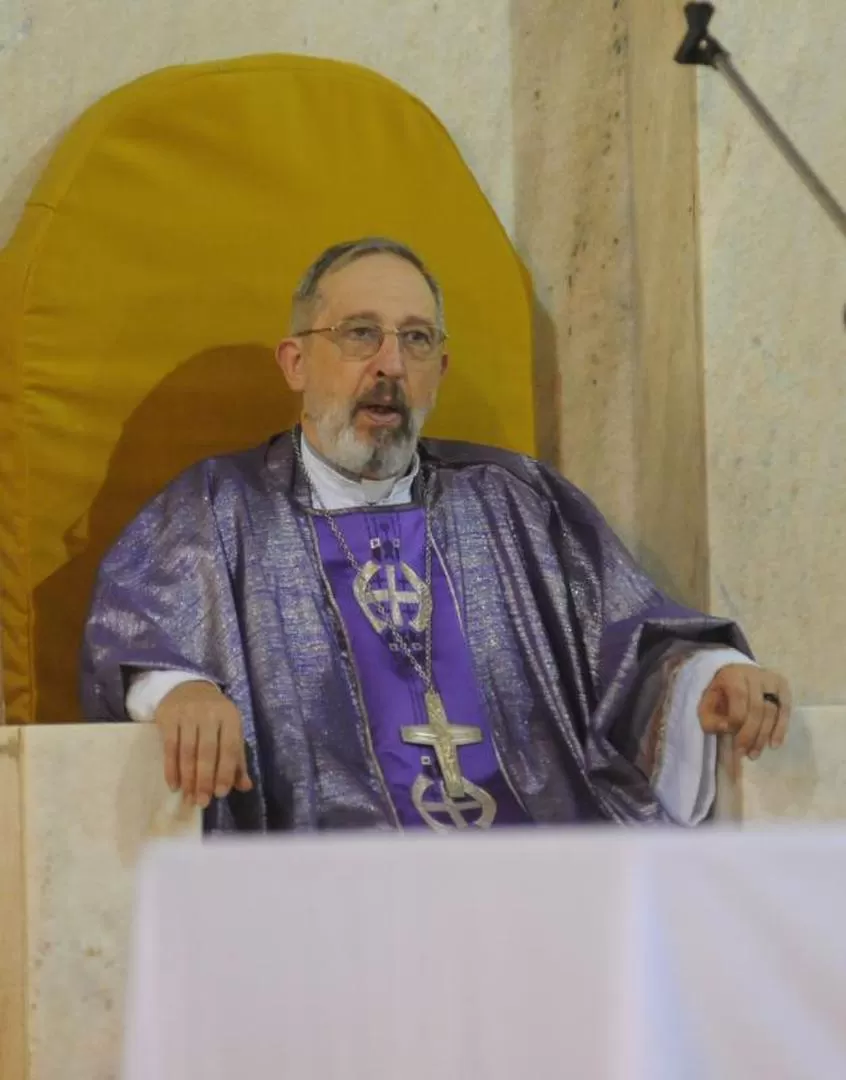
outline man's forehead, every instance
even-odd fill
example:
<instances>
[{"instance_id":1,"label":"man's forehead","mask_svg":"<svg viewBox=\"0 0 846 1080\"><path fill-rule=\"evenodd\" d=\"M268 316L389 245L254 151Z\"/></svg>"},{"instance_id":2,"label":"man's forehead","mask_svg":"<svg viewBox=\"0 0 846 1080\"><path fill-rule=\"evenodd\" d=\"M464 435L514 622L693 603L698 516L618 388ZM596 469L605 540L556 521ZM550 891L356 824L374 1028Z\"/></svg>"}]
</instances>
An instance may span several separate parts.
<instances>
[{"instance_id":1,"label":"man's forehead","mask_svg":"<svg viewBox=\"0 0 846 1080\"><path fill-rule=\"evenodd\" d=\"M337 270L331 271L320 281L319 292L324 306L349 307L357 311L377 311L384 307L414 309L405 313L432 317L436 310L436 302L426 279L412 264L396 256L381 253L363 257Z\"/></svg>"}]
</instances>

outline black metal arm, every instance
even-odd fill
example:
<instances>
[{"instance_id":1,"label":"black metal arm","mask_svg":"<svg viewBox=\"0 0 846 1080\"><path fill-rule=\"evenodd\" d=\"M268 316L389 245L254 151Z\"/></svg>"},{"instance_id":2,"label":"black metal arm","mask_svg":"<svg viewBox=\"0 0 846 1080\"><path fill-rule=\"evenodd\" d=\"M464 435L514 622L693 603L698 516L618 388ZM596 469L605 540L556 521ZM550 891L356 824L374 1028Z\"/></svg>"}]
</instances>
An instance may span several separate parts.
<instances>
[{"instance_id":1,"label":"black metal arm","mask_svg":"<svg viewBox=\"0 0 846 1080\"><path fill-rule=\"evenodd\" d=\"M674 58L678 64L713 67L722 74L762 127L844 237L846 237L846 211L821 180L736 69L728 52L710 33L709 26L715 10L712 3L689 3L684 7L688 25L688 32Z\"/></svg>"}]
</instances>

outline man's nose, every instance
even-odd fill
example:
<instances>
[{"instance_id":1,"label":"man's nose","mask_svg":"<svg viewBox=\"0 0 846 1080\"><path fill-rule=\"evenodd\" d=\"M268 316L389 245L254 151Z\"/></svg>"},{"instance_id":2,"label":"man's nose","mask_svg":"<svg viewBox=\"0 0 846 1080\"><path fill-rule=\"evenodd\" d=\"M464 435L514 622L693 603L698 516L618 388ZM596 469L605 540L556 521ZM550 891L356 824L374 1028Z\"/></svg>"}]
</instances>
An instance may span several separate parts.
<instances>
[{"instance_id":1,"label":"man's nose","mask_svg":"<svg viewBox=\"0 0 846 1080\"><path fill-rule=\"evenodd\" d=\"M387 376L398 377L405 374L405 357L400 342L399 336L395 333L385 333L381 347L375 358L379 372Z\"/></svg>"}]
</instances>

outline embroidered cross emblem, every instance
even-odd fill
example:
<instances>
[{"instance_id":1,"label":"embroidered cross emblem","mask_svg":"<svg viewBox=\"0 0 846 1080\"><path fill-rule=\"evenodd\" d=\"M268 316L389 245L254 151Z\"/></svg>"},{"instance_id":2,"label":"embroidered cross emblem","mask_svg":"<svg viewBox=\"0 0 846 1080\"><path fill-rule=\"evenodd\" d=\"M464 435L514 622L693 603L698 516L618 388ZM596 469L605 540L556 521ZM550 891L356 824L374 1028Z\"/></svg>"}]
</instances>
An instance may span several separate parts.
<instances>
[{"instance_id":1,"label":"embroidered cross emblem","mask_svg":"<svg viewBox=\"0 0 846 1080\"><path fill-rule=\"evenodd\" d=\"M372 559L357 573L353 588L356 600L377 633L381 633L388 625L384 615L388 614L395 629L403 629L406 624L405 609L412 609L414 613L408 620L408 625L416 631L421 632L428 628L432 612L432 603L430 590L426 584L406 562L399 565L408 588L401 587L397 578L397 567L392 563L382 567ZM380 569L385 569L386 588L374 588L372 582Z\"/></svg>"},{"instance_id":2,"label":"embroidered cross emblem","mask_svg":"<svg viewBox=\"0 0 846 1080\"><path fill-rule=\"evenodd\" d=\"M465 793L461 799L454 800L443 790L440 799L427 800L426 796L436 784L433 780L421 775L417 779L412 789L412 802L429 828L437 832L448 832L454 829L480 828L487 829L492 827L498 806L492 796L482 788L465 781ZM446 816L451 824L439 820L439 816Z\"/></svg>"}]
</instances>

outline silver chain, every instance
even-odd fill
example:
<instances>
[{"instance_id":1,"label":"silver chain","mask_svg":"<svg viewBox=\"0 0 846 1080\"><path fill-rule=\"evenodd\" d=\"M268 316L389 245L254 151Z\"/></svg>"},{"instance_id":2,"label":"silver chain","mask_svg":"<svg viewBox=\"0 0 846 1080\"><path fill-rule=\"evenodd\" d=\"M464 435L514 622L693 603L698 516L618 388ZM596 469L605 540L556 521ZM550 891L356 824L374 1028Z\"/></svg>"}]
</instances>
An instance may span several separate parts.
<instances>
[{"instance_id":1,"label":"silver chain","mask_svg":"<svg viewBox=\"0 0 846 1080\"><path fill-rule=\"evenodd\" d=\"M428 690L433 689L433 666L432 635L433 611L430 615L426 628L425 649L425 669L413 654L402 635L395 627L391 613L380 601L374 600L373 605L385 623L397 647L407 659ZM346 559L358 576L364 569L351 550L343 534L337 525L332 514L325 508L304 464L299 441L295 436L293 442L298 463L303 472L312 500L313 509L322 519L326 521ZM426 507L425 568L424 586L431 597L433 541L429 511Z\"/></svg>"}]
</instances>

